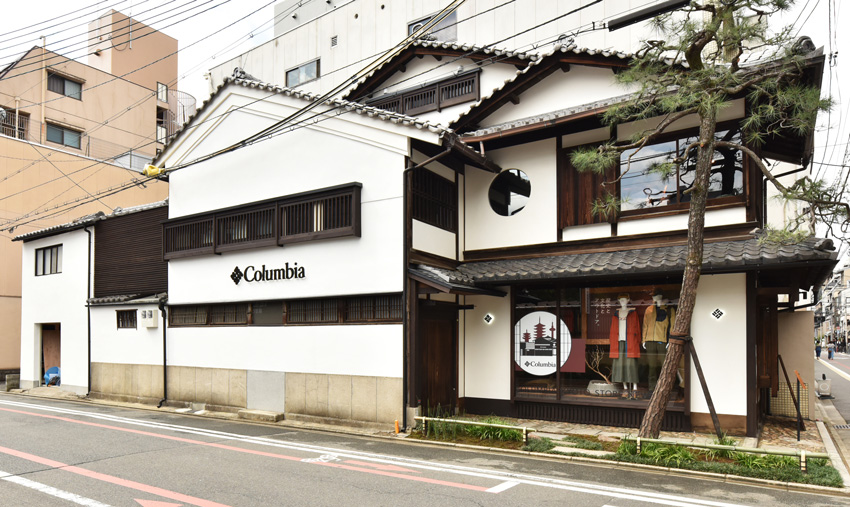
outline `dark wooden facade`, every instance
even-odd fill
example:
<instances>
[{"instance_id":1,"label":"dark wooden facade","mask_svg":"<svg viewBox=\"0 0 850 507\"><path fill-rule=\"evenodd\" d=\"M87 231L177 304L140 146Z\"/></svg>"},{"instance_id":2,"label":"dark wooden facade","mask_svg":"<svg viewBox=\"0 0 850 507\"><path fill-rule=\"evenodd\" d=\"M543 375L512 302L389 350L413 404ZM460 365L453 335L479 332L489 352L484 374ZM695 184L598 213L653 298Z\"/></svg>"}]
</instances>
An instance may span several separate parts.
<instances>
[{"instance_id":1,"label":"dark wooden facade","mask_svg":"<svg viewBox=\"0 0 850 507\"><path fill-rule=\"evenodd\" d=\"M167 292L167 264L162 257L162 222L168 218L168 206L161 206L156 208L125 215L116 216L97 222L95 226L94 271L94 297L102 297L133 294L148 295Z\"/></svg>"}]
</instances>

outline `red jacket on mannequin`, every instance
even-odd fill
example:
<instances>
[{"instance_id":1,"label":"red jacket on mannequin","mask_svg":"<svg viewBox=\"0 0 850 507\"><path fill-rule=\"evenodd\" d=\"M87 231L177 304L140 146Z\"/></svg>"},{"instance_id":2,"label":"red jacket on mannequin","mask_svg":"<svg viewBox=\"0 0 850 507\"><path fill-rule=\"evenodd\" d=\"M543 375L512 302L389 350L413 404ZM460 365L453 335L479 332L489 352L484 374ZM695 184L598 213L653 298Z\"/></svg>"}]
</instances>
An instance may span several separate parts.
<instances>
[{"instance_id":1,"label":"red jacket on mannequin","mask_svg":"<svg viewBox=\"0 0 850 507\"><path fill-rule=\"evenodd\" d=\"M636 311L630 311L626 319L626 331L627 353L627 358L640 358L641 331L638 316ZM616 309L612 319L612 324L610 330L610 350L609 354L611 358L619 358L619 317Z\"/></svg>"}]
</instances>

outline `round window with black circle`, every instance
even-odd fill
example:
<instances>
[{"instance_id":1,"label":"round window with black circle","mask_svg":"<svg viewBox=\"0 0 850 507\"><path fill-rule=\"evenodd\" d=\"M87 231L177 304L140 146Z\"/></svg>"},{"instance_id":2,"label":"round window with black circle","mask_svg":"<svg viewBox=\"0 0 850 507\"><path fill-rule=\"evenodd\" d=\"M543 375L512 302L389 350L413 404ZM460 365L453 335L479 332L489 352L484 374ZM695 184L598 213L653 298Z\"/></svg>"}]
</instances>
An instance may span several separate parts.
<instances>
[{"instance_id":1,"label":"round window with black circle","mask_svg":"<svg viewBox=\"0 0 850 507\"><path fill-rule=\"evenodd\" d=\"M498 214L504 216L510 216L514 215L523 209L526 205L531 194L530 180L524 172L518 169L507 169L496 176L491 183L489 190L489 200L491 208Z\"/></svg>"}]
</instances>

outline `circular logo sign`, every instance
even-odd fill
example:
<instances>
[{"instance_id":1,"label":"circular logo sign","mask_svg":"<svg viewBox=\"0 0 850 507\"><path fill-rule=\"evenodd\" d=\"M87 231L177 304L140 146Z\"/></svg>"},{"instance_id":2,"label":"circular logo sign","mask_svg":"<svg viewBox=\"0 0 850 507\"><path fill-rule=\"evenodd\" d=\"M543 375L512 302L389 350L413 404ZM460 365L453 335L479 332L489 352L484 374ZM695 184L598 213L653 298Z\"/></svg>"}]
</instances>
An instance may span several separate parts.
<instances>
[{"instance_id":1,"label":"circular logo sign","mask_svg":"<svg viewBox=\"0 0 850 507\"><path fill-rule=\"evenodd\" d=\"M536 311L522 317L517 323L514 330L515 342L515 361L523 370L533 375L542 376L554 373L558 366L562 366L569 356L571 347L571 336L566 324L553 313L542 311ZM556 359L558 335L560 331L560 363Z\"/></svg>"}]
</instances>

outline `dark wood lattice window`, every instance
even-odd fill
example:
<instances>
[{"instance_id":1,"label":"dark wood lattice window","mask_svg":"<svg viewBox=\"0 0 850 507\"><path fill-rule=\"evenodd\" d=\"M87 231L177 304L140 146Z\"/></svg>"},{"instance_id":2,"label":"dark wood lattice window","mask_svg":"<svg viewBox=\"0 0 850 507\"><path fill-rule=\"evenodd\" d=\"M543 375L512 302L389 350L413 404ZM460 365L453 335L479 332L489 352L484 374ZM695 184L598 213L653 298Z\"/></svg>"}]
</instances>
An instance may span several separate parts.
<instances>
[{"instance_id":1,"label":"dark wood lattice window","mask_svg":"<svg viewBox=\"0 0 850 507\"><path fill-rule=\"evenodd\" d=\"M360 199L361 183L351 183L345 185L254 203L186 218L172 220L163 225L163 258L169 259L259 247L346 236L360 237Z\"/></svg>"},{"instance_id":2,"label":"dark wood lattice window","mask_svg":"<svg viewBox=\"0 0 850 507\"><path fill-rule=\"evenodd\" d=\"M457 232L457 191L455 183L426 169L421 169L412 172L412 215L415 219L451 232Z\"/></svg>"},{"instance_id":3,"label":"dark wood lattice window","mask_svg":"<svg viewBox=\"0 0 850 507\"><path fill-rule=\"evenodd\" d=\"M337 298L327 298L325 299L316 299L291 301L287 303L287 323L330 323L339 321L339 303Z\"/></svg>"},{"instance_id":4,"label":"dark wood lattice window","mask_svg":"<svg viewBox=\"0 0 850 507\"><path fill-rule=\"evenodd\" d=\"M137 329L137 310L133 309L134 310L120 310L116 311L117 323L117 328L122 329Z\"/></svg>"},{"instance_id":5,"label":"dark wood lattice window","mask_svg":"<svg viewBox=\"0 0 850 507\"><path fill-rule=\"evenodd\" d=\"M206 305L186 305L184 306L175 306L169 307L168 317L170 326L190 326L207 325L209 310Z\"/></svg>"},{"instance_id":6,"label":"dark wood lattice window","mask_svg":"<svg viewBox=\"0 0 850 507\"><path fill-rule=\"evenodd\" d=\"M362 296L348 298L346 302L346 306L344 318L344 322L367 322L382 321L401 322L403 313L403 302L402 295L394 295Z\"/></svg>"},{"instance_id":7,"label":"dark wood lattice window","mask_svg":"<svg viewBox=\"0 0 850 507\"><path fill-rule=\"evenodd\" d=\"M211 305L209 311L209 325L223 325L248 324L248 304L223 304L221 305Z\"/></svg>"}]
</instances>

